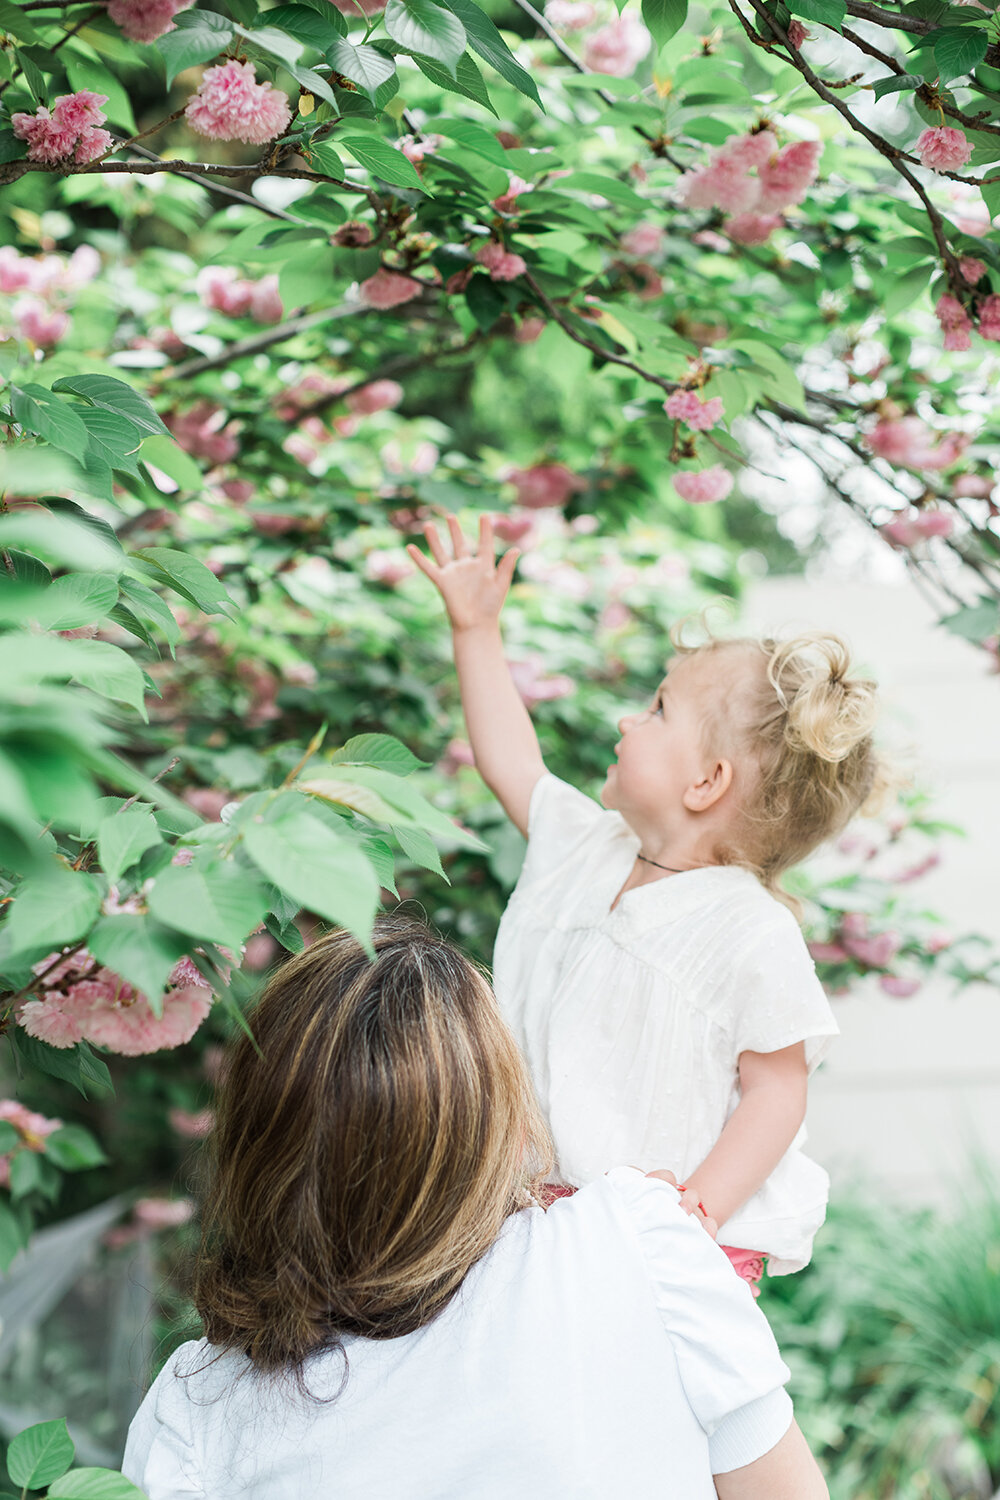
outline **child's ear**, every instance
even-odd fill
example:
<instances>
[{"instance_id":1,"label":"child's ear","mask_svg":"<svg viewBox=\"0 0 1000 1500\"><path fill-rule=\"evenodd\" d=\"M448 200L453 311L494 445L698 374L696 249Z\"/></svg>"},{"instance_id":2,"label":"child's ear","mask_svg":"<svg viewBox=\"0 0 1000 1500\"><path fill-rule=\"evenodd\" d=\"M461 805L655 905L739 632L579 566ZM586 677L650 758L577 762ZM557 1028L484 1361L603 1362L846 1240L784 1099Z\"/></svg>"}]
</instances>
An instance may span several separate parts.
<instances>
[{"instance_id":1,"label":"child's ear","mask_svg":"<svg viewBox=\"0 0 1000 1500\"><path fill-rule=\"evenodd\" d=\"M710 766L699 780L690 784L683 793L682 801L685 808L693 813L705 812L718 803L732 785L733 777L733 766L728 760L720 759Z\"/></svg>"}]
</instances>

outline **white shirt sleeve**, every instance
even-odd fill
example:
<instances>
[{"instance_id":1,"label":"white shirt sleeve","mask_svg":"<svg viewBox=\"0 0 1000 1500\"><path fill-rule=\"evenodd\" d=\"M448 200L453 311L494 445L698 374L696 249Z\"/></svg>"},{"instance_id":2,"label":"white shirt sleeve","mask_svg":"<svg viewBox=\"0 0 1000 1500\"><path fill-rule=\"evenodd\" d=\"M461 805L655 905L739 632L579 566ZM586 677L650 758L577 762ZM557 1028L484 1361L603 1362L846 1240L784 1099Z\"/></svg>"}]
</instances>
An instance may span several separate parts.
<instances>
[{"instance_id":1,"label":"white shirt sleeve","mask_svg":"<svg viewBox=\"0 0 1000 1500\"><path fill-rule=\"evenodd\" d=\"M200 1468L192 1441L190 1416L185 1383L175 1372L176 1353L161 1372L136 1414L129 1429L121 1471L152 1500L208 1500L200 1475Z\"/></svg>"},{"instance_id":2,"label":"white shirt sleeve","mask_svg":"<svg viewBox=\"0 0 1000 1500\"><path fill-rule=\"evenodd\" d=\"M732 1022L736 1053L751 1051L769 1053L804 1041L807 1060L810 1071L822 1060L839 1029L803 937L792 914L783 909L739 963L733 977Z\"/></svg>"},{"instance_id":3,"label":"white shirt sleeve","mask_svg":"<svg viewBox=\"0 0 1000 1500\"><path fill-rule=\"evenodd\" d=\"M593 799L546 771L538 780L531 795L528 819L528 847L518 886L519 891L536 880L545 876L573 857L574 853L587 838L592 835L607 814Z\"/></svg>"},{"instance_id":4,"label":"white shirt sleeve","mask_svg":"<svg viewBox=\"0 0 1000 1500\"><path fill-rule=\"evenodd\" d=\"M755 1304L749 1287L734 1271L728 1259L695 1219L680 1210L677 1191L662 1179L646 1178L637 1168L617 1168L606 1175L634 1232L638 1237L661 1321L672 1343L685 1392L698 1421L710 1438L714 1472L723 1472L755 1461L776 1445L792 1421L792 1408L784 1388L790 1373L781 1358L768 1323Z\"/></svg>"}]
</instances>

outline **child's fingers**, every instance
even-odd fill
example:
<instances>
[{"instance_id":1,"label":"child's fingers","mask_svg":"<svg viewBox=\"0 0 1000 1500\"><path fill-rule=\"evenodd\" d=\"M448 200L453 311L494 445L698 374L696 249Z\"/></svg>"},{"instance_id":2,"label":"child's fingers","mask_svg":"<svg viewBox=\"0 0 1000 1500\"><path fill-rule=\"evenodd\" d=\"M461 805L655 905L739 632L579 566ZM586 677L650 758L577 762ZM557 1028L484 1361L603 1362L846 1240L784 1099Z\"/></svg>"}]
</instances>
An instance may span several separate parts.
<instances>
[{"instance_id":1,"label":"child's fingers","mask_svg":"<svg viewBox=\"0 0 1000 1500\"><path fill-rule=\"evenodd\" d=\"M420 550L414 543L406 544L405 550L407 554L417 567L421 571L433 581L435 581L439 570Z\"/></svg>"},{"instance_id":2,"label":"child's fingers","mask_svg":"<svg viewBox=\"0 0 1000 1500\"><path fill-rule=\"evenodd\" d=\"M481 560L492 563L494 559L494 544L492 518L487 514L480 516L479 527L479 538L478 555Z\"/></svg>"},{"instance_id":3,"label":"child's fingers","mask_svg":"<svg viewBox=\"0 0 1000 1500\"><path fill-rule=\"evenodd\" d=\"M504 589L508 588L511 584L517 561L521 555L518 549L512 548L504 554L497 565L496 574L497 579Z\"/></svg>"},{"instance_id":4,"label":"child's fingers","mask_svg":"<svg viewBox=\"0 0 1000 1500\"><path fill-rule=\"evenodd\" d=\"M431 521L424 524L423 533L435 561L439 567L444 567L448 561L447 552L435 525Z\"/></svg>"},{"instance_id":5,"label":"child's fingers","mask_svg":"<svg viewBox=\"0 0 1000 1500\"><path fill-rule=\"evenodd\" d=\"M455 559L463 558L469 556L469 549L467 541L460 527L456 517L448 514L447 523Z\"/></svg>"}]
</instances>

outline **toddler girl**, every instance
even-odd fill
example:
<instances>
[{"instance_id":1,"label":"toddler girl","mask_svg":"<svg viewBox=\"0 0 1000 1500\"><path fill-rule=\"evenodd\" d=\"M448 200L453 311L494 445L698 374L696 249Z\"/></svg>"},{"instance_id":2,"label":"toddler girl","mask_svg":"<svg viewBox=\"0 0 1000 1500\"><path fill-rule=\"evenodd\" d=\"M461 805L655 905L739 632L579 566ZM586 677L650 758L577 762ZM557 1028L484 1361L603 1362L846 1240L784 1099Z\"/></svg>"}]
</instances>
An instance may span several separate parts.
<instances>
[{"instance_id":1,"label":"toddler girl","mask_svg":"<svg viewBox=\"0 0 1000 1500\"><path fill-rule=\"evenodd\" d=\"M684 1183L684 1205L711 1221L738 1272L756 1288L766 1260L773 1275L804 1267L827 1206L828 1178L801 1150L808 1078L838 1029L795 918L778 894L779 875L844 826L872 791L881 771L872 738L875 684L851 675L847 650L835 636L812 634L786 642L714 639L693 650L680 645L650 706L624 718L599 805L546 771L536 736L505 662L498 620L518 555L511 549L495 563L491 524L484 518L476 551L449 518L450 549L432 524L424 528L433 561L411 546L408 554L442 593L450 620L463 706L477 768L528 843L525 864L497 934L494 978L500 1004L525 1053L556 1144L561 1184L568 1191L625 1162L647 1170L666 1163Z\"/></svg>"}]
</instances>

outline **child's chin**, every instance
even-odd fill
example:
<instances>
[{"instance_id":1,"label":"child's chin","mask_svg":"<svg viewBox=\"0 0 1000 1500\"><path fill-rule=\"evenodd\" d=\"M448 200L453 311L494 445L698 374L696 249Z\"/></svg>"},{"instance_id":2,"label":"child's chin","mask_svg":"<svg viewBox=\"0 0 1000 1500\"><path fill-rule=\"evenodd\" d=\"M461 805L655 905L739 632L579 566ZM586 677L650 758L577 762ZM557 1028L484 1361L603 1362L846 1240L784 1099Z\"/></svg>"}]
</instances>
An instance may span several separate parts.
<instances>
[{"instance_id":1,"label":"child's chin","mask_svg":"<svg viewBox=\"0 0 1000 1500\"><path fill-rule=\"evenodd\" d=\"M598 795L600 803L607 809L613 809L614 805L614 794L609 777L605 782Z\"/></svg>"}]
</instances>

